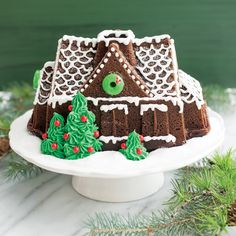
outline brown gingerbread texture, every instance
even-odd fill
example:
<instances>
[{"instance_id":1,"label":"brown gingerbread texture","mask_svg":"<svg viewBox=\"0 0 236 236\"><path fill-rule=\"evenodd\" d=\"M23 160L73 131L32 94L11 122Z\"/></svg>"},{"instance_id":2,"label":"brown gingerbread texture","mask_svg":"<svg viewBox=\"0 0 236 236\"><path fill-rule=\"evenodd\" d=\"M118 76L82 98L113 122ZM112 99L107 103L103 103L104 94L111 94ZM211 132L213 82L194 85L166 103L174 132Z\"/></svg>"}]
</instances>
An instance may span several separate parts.
<instances>
[{"instance_id":1,"label":"brown gingerbread texture","mask_svg":"<svg viewBox=\"0 0 236 236\"><path fill-rule=\"evenodd\" d=\"M98 34L97 38L85 38L65 35L59 41L55 61L47 62L41 70L39 84L35 97L33 113L28 123L28 130L39 137L46 132L54 112L61 114L66 118L69 112L68 107L76 93L80 92L87 98L89 109L95 114L100 133L100 140L104 142L103 150L118 150L121 143L127 139L128 134L134 130L144 137L144 145L149 152L161 147L169 147L184 144L188 139L205 135L209 132L210 128L207 112L207 106L204 100L200 83L195 79L178 68L174 42L169 35L162 35L150 37L136 38L131 30L105 30ZM118 94L111 94L104 89L103 82L106 77L113 74L122 79L124 86ZM114 84L110 83L111 88L118 85L119 80Z\"/></svg>"}]
</instances>

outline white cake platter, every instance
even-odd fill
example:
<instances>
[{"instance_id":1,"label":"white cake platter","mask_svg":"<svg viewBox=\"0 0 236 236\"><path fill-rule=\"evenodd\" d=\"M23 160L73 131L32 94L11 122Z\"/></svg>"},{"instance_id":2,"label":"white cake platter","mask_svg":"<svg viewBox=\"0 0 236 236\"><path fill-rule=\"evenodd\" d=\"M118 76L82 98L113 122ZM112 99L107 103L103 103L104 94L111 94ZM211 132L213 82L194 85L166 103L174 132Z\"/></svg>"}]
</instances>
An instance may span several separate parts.
<instances>
[{"instance_id":1,"label":"white cake platter","mask_svg":"<svg viewBox=\"0 0 236 236\"><path fill-rule=\"evenodd\" d=\"M219 114L209 109L208 111L211 128L210 132L206 136L195 138L188 140L186 144L176 147L158 149L150 153L148 157L144 160L138 161L127 160L121 153L113 151L105 151L96 153L86 158L77 160L62 160L49 155L41 154L40 147L41 140L37 137L30 134L27 130L27 123L31 116L32 110L28 111L23 115L16 119L12 124L9 136L11 148L24 159L44 169L58 173L72 175L72 185L77 192L89 198L102 201L113 202L123 202L135 200L143 198L152 194L162 187L164 180L164 172L174 170L196 162L205 157L211 153L220 146L223 141L225 129L223 120Z\"/></svg>"}]
</instances>

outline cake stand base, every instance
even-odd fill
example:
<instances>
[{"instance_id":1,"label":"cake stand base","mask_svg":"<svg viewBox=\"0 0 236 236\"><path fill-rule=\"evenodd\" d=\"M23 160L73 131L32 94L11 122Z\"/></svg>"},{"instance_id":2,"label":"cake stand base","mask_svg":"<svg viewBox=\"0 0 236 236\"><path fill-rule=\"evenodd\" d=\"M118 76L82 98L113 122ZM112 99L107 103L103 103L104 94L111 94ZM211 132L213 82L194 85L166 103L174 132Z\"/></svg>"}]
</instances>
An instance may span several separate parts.
<instances>
[{"instance_id":1,"label":"cake stand base","mask_svg":"<svg viewBox=\"0 0 236 236\"><path fill-rule=\"evenodd\" d=\"M162 187L164 180L163 173L168 171L175 170L199 161L217 149L222 143L224 136L224 124L222 118L216 113L209 109L208 111L211 127L210 133L202 137L189 139L184 145L170 148L160 148L149 153L148 157L144 160L140 161L131 161L126 159L120 152L112 151L106 151L98 152L86 158L77 160L65 160L42 154L40 150L41 140L37 137L30 134L27 130L27 124L32 114L32 110L27 112L12 123L9 135L10 139L10 145L15 152L26 160L44 169L58 173L65 174L73 176L72 185L77 192L91 199L109 202L123 202L137 200L148 196L156 192Z\"/></svg>"},{"instance_id":2,"label":"cake stand base","mask_svg":"<svg viewBox=\"0 0 236 236\"><path fill-rule=\"evenodd\" d=\"M153 194L159 190L163 186L164 180L164 175L165 174L161 173L154 174L134 177L117 179L94 178L90 177L86 177L72 176L72 185L75 190L80 194L88 198L95 200L109 202L125 202L137 200L144 198Z\"/></svg>"}]
</instances>

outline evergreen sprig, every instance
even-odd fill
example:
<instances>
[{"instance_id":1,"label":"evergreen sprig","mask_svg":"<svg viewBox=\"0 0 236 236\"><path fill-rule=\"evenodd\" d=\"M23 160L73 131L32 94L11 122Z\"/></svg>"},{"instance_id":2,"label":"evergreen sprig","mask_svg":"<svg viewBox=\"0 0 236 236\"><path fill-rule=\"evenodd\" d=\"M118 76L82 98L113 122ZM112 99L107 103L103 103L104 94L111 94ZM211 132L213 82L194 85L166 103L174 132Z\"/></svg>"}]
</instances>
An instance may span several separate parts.
<instances>
[{"instance_id":1,"label":"evergreen sprig","mask_svg":"<svg viewBox=\"0 0 236 236\"><path fill-rule=\"evenodd\" d=\"M28 162L21 157L16 154L17 153L12 152L10 153L9 153L7 158L5 161L5 165L6 167L4 171L4 176L7 182L8 181L21 181L23 180L32 178L37 176L41 174L43 171L41 168L29 162Z\"/></svg>"},{"instance_id":2,"label":"evergreen sprig","mask_svg":"<svg viewBox=\"0 0 236 236\"><path fill-rule=\"evenodd\" d=\"M10 130L10 125L12 121L29 109L32 108L32 103L34 96L34 92L31 86L27 84L15 84L7 89L7 95L11 95L9 100L2 96L0 102L0 147L0 154L1 152L0 160L4 165L4 175L6 180L10 180L17 181L22 180L36 176L42 173L43 171L42 169L26 161L21 157L20 157L9 148L9 144L6 143L8 139L8 134Z\"/></svg>"},{"instance_id":3,"label":"evergreen sprig","mask_svg":"<svg viewBox=\"0 0 236 236\"><path fill-rule=\"evenodd\" d=\"M236 199L236 162L234 159L233 151L231 150L224 154L215 153L212 160L205 159L203 167L189 167L179 170L176 176L177 178L172 180L172 197L165 203L166 209L160 211L154 212L149 216L129 216L126 218L118 214L113 214L97 213L94 217L90 217L87 223L90 230L88 235L94 235L101 236L112 235L129 236L134 235L145 236L151 234L155 236L164 235L218 235L227 230L227 226L231 223L228 218L228 214Z\"/></svg>"}]
</instances>

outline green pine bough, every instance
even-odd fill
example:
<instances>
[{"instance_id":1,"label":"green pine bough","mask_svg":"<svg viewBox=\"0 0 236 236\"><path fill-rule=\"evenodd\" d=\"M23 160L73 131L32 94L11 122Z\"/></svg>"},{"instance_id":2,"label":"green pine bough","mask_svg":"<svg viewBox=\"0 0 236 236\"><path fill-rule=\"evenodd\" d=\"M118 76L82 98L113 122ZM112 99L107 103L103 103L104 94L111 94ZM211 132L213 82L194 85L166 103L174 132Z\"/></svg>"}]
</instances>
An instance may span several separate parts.
<instances>
[{"instance_id":1,"label":"green pine bough","mask_svg":"<svg viewBox=\"0 0 236 236\"><path fill-rule=\"evenodd\" d=\"M233 158L233 153L231 150L224 154L215 154L212 160L205 159L204 163L204 167L187 167L177 172L177 178L172 181L172 197L165 203L166 207L163 211L154 212L149 216L132 216L124 217L118 214L113 214L97 213L95 216L88 219L87 224L89 231L88 235L104 236L113 235L128 236L132 235L139 236L155 235L153 236L166 235L213 235L219 235L223 232L227 232L227 226L232 225L236 225L235 219L228 218L231 212L233 204L236 200L236 162Z\"/></svg>"}]
</instances>

